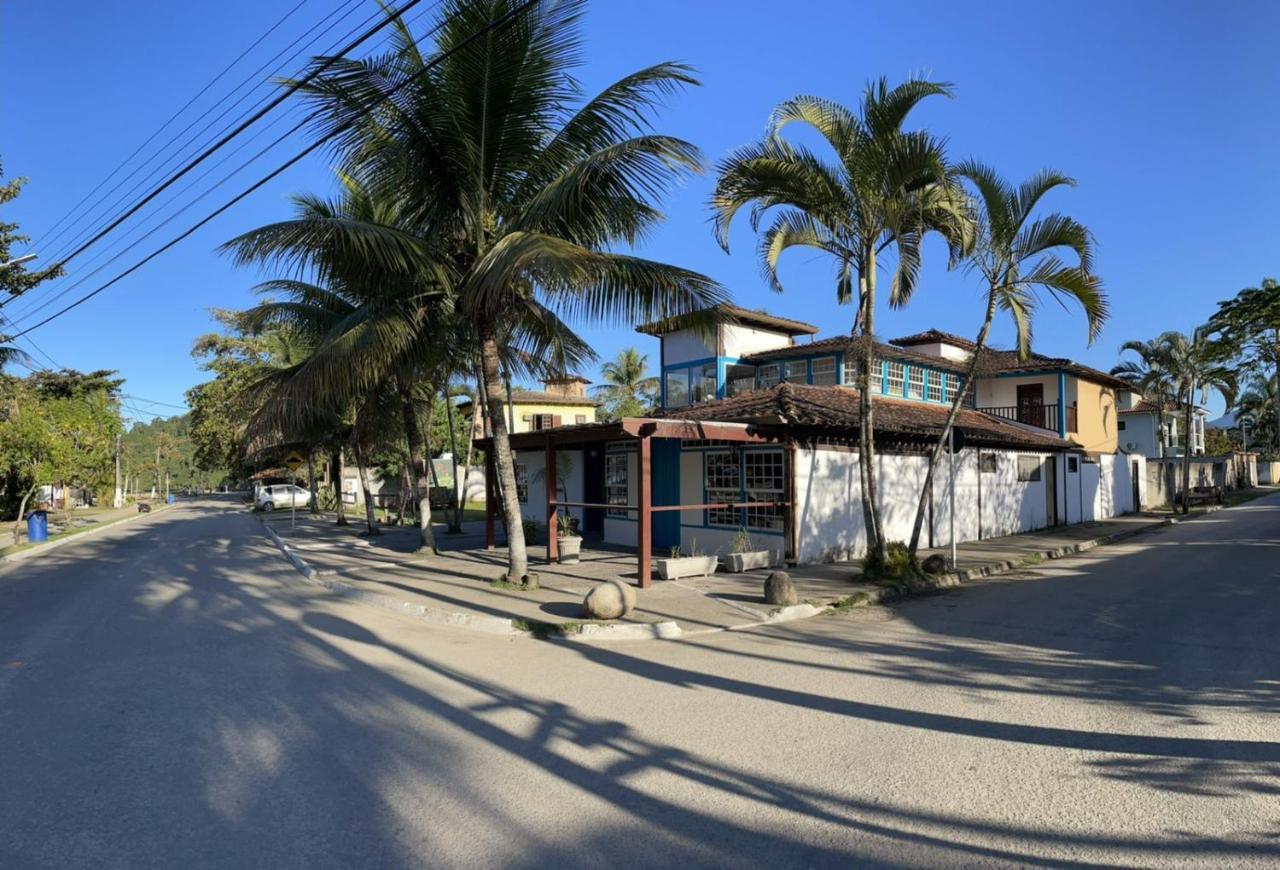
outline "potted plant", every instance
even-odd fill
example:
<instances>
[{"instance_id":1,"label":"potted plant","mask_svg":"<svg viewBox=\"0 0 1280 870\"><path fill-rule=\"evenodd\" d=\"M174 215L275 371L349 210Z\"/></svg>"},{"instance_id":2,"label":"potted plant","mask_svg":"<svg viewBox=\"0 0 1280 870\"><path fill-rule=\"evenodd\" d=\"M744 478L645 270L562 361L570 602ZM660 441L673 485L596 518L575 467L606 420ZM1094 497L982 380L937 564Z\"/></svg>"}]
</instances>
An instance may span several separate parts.
<instances>
[{"instance_id":1,"label":"potted plant","mask_svg":"<svg viewBox=\"0 0 1280 870\"><path fill-rule=\"evenodd\" d=\"M691 539L688 556L683 555L680 547L672 547L670 558L654 560L661 580L675 580L685 577L706 576L714 573L719 563L718 557L712 555L708 556L699 548L696 539Z\"/></svg>"},{"instance_id":2,"label":"potted plant","mask_svg":"<svg viewBox=\"0 0 1280 870\"><path fill-rule=\"evenodd\" d=\"M560 564L579 564L582 540L578 532L578 518L566 513L557 515L557 536L558 556Z\"/></svg>"},{"instance_id":3,"label":"potted plant","mask_svg":"<svg viewBox=\"0 0 1280 870\"><path fill-rule=\"evenodd\" d=\"M775 563L775 551L757 548L745 527L740 527L731 544L730 551L724 559L726 569L732 573L738 573L749 570L772 567Z\"/></svg>"}]
</instances>

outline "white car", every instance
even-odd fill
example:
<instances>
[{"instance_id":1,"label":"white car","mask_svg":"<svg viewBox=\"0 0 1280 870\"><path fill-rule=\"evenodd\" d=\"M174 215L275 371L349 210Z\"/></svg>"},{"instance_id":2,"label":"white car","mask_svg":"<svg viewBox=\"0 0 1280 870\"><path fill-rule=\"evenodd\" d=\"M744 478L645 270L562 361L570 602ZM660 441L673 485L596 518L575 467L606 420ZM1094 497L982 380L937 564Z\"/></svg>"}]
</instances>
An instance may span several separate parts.
<instances>
[{"instance_id":1,"label":"white car","mask_svg":"<svg viewBox=\"0 0 1280 870\"><path fill-rule=\"evenodd\" d=\"M311 498L309 490L295 485L285 484L263 487L259 494L257 504L262 510L271 511L280 508L298 507L303 508L309 507Z\"/></svg>"}]
</instances>

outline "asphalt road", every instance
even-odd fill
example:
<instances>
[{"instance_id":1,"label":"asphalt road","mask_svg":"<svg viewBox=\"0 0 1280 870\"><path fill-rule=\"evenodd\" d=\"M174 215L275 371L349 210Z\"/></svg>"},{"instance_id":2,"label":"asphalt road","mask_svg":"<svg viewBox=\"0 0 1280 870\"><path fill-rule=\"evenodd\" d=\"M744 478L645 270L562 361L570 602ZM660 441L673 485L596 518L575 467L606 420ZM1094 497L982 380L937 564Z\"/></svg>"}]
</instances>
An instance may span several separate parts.
<instances>
[{"instance_id":1,"label":"asphalt road","mask_svg":"<svg viewBox=\"0 0 1280 870\"><path fill-rule=\"evenodd\" d=\"M286 566L251 516L211 499L189 502L23 563L0 566L0 867L199 867L954 866L1276 866L1280 842L1280 497L1273 497L1017 577L881 609L687 641L591 646L492 638L417 622L317 591Z\"/></svg>"}]
</instances>

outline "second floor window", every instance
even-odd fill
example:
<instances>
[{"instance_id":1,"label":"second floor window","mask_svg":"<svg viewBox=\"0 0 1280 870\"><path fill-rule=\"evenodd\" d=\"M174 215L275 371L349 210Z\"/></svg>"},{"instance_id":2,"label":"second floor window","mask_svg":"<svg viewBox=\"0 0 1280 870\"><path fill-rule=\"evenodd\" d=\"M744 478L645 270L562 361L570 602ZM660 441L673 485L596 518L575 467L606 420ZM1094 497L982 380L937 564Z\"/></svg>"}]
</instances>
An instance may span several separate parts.
<instances>
[{"instance_id":1,"label":"second floor window","mask_svg":"<svg viewBox=\"0 0 1280 870\"><path fill-rule=\"evenodd\" d=\"M944 381L947 376L941 372L933 370L929 370L927 374L928 384L928 391L927 398L931 401L942 401L943 397L943 385Z\"/></svg>"},{"instance_id":2,"label":"second floor window","mask_svg":"<svg viewBox=\"0 0 1280 870\"><path fill-rule=\"evenodd\" d=\"M808 369L806 360L795 360L784 363L783 372L784 380L790 383L807 383L808 377Z\"/></svg>"},{"instance_id":3,"label":"second floor window","mask_svg":"<svg viewBox=\"0 0 1280 870\"><path fill-rule=\"evenodd\" d=\"M902 362L890 361L887 364L886 385L885 394L892 396L902 396L904 384L904 366Z\"/></svg>"},{"instance_id":4,"label":"second floor window","mask_svg":"<svg viewBox=\"0 0 1280 870\"><path fill-rule=\"evenodd\" d=\"M817 385L835 385L838 381L838 375L835 357L823 357L812 360L812 384ZM873 392L876 385L875 371L873 368Z\"/></svg>"},{"instance_id":5,"label":"second floor window","mask_svg":"<svg viewBox=\"0 0 1280 870\"><path fill-rule=\"evenodd\" d=\"M680 407L689 404L690 399L689 394L688 371L683 369L666 372L665 379L666 392L665 403L667 407Z\"/></svg>"},{"instance_id":6,"label":"second floor window","mask_svg":"<svg viewBox=\"0 0 1280 870\"><path fill-rule=\"evenodd\" d=\"M924 396L924 378L925 370L918 366L912 366L909 370L909 380L908 385L907 398L914 399L922 399Z\"/></svg>"},{"instance_id":7,"label":"second floor window","mask_svg":"<svg viewBox=\"0 0 1280 870\"><path fill-rule=\"evenodd\" d=\"M955 374L947 374L945 377L945 384L944 401L948 403L953 402L959 389L960 377Z\"/></svg>"}]
</instances>

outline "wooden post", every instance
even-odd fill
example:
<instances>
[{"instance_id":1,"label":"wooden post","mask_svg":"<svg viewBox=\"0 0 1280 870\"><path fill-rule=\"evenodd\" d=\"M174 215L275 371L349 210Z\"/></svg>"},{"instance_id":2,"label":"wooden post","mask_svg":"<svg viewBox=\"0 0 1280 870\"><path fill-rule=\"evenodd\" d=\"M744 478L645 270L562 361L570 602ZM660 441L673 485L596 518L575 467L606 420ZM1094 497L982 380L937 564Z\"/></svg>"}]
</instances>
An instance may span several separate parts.
<instances>
[{"instance_id":1,"label":"wooden post","mask_svg":"<svg viewBox=\"0 0 1280 870\"><path fill-rule=\"evenodd\" d=\"M551 564L556 562L558 557L557 522L557 482L556 453L551 437L546 439L544 475L546 503L547 545L547 562Z\"/></svg>"},{"instance_id":2,"label":"wooden post","mask_svg":"<svg viewBox=\"0 0 1280 870\"><path fill-rule=\"evenodd\" d=\"M652 585L651 572L652 538L651 447L651 441L649 437L642 436L639 440L638 459L639 495L637 533L638 565L638 585L642 588L648 588Z\"/></svg>"},{"instance_id":3,"label":"wooden post","mask_svg":"<svg viewBox=\"0 0 1280 870\"><path fill-rule=\"evenodd\" d=\"M485 474L486 516L486 549L491 550L496 547L495 512L496 488L494 484L496 471L492 441L485 449Z\"/></svg>"}]
</instances>

